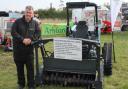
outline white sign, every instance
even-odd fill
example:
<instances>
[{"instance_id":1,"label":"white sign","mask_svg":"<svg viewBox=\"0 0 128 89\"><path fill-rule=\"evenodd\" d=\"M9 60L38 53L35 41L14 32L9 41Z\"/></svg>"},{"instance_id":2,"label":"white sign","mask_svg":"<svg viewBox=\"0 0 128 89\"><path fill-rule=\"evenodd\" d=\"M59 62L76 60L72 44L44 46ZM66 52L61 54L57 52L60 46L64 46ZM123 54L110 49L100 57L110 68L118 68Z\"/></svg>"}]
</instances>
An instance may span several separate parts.
<instances>
[{"instance_id":1,"label":"white sign","mask_svg":"<svg viewBox=\"0 0 128 89\"><path fill-rule=\"evenodd\" d=\"M54 41L54 58L64 59L73 60L77 60L81 61L82 59L82 41L78 40L74 40L70 39L66 38L68 39L64 38L55 38Z\"/></svg>"}]
</instances>

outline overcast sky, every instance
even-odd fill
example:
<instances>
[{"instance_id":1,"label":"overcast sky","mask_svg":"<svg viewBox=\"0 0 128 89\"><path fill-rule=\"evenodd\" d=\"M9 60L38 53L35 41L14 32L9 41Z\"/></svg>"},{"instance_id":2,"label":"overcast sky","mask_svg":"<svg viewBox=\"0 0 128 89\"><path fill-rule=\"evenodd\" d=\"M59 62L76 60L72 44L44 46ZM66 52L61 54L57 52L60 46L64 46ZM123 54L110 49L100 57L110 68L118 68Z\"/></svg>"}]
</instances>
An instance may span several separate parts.
<instances>
[{"instance_id":1,"label":"overcast sky","mask_svg":"<svg viewBox=\"0 0 128 89\"><path fill-rule=\"evenodd\" d=\"M58 8L59 8L60 4L61 4L60 1L63 1L61 0L1 0L0 9L0 11L10 11L8 10L16 11L14 10L20 11L24 10L25 6L30 5L31 5L35 8L33 9L45 9L50 7L50 3L52 3L53 7ZM105 3L111 1L109 0L63 0L64 1L64 6L66 2L75 1L89 1L94 2L100 5L104 4ZM124 1L128 1L128 0L124 0Z\"/></svg>"}]
</instances>

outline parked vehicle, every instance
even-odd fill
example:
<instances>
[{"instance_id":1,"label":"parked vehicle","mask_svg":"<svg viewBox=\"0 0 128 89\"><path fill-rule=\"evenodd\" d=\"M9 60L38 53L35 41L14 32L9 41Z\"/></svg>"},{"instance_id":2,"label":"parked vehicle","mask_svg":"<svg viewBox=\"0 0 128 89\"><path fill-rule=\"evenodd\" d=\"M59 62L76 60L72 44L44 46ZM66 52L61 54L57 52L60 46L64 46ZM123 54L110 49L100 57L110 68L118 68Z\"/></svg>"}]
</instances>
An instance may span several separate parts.
<instances>
[{"instance_id":1,"label":"parked vehicle","mask_svg":"<svg viewBox=\"0 0 128 89\"><path fill-rule=\"evenodd\" d=\"M100 36L100 30L98 27L97 22L98 24L97 6L95 3L85 2L67 2L66 5L67 12L67 16L66 37L62 38L46 39L40 40L33 42L34 48L35 46L36 64L36 70L35 83L38 85L53 84L67 86L83 86L87 88L85 89L103 89L103 75L112 75L112 43L104 43L104 47L101 47ZM88 27L85 20L77 22L76 31L72 32L70 28L71 28L70 23L69 25L70 20L69 15L69 10L79 8L85 8L88 7L93 7L95 12L93 20L94 29L90 27L91 31L88 30ZM43 62L43 66L39 72L38 54L38 50L39 46L41 49ZM49 42L51 45L51 50L49 50L43 45Z\"/></svg>"},{"instance_id":2,"label":"parked vehicle","mask_svg":"<svg viewBox=\"0 0 128 89\"><path fill-rule=\"evenodd\" d=\"M11 29L11 28L13 24L16 20L18 18L22 16L22 14L18 13L11 13L13 12L10 13L2 11L0 13L0 44L4 46L4 50L7 51L11 51L13 47L12 46L13 42L12 44Z\"/></svg>"}]
</instances>

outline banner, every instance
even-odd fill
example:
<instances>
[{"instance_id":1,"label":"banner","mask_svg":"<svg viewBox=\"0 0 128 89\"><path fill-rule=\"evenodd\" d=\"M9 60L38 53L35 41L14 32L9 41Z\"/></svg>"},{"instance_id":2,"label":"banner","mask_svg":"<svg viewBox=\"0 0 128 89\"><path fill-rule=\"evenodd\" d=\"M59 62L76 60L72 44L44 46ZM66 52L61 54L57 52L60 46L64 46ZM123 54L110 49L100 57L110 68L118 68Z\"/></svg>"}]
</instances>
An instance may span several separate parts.
<instances>
[{"instance_id":1,"label":"banner","mask_svg":"<svg viewBox=\"0 0 128 89\"><path fill-rule=\"evenodd\" d=\"M112 25L110 26L112 26L112 30L113 30L116 20L117 17L120 10L120 8L122 4L122 0L111 0L111 21Z\"/></svg>"},{"instance_id":2,"label":"banner","mask_svg":"<svg viewBox=\"0 0 128 89\"><path fill-rule=\"evenodd\" d=\"M66 23L44 23L42 24L41 25L41 35L44 37L62 37L66 36ZM74 24L73 21L71 21L69 22L71 29Z\"/></svg>"},{"instance_id":3,"label":"banner","mask_svg":"<svg viewBox=\"0 0 128 89\"><path fill-rule=\"evenodd\" d=\"M44 38L45 36L48 37L54 37L59 35L60 36L65 36L66 30L66 24L64 23L57 24L51 23L44 23L46 24L42 24L41 27L41 34Z\"/></svg>"}]
</instances>

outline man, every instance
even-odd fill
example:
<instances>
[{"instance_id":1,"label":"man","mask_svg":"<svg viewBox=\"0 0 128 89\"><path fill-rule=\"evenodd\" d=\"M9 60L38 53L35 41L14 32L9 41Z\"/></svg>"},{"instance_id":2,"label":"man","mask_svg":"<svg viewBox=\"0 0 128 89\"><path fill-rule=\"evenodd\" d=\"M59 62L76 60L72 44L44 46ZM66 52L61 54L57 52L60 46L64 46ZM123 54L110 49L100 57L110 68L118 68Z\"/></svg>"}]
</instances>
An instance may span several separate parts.
<instances>
[{"instance_id":1,"label":"man","mask_svg":"<svg viewBox=\"0 0 128 89\"><path fill-rule=\"evenodd\" d=\"M34 59L33 50L33 46L31 45L32 41L37 40L40 36L40 29L38 23L34 20L33 19L34 14L33 7L31 6L26 6L25 11L25 15L21 18L16 20L12 27L12 31L11 32L13 39L13 53L14 61L16 65L17 70L18 82L18 89L23 89L25 86L25 80L24 69L24 65L26 65L27 73L27 84L29 88L30 89L35 89L34 84Z\"/></svg>"},{"instance_id":2,"label":"man","mask_svg":"<svg viewBox=\"0 0 128 89\"><path fill-rule=\"evenodd\" d=\"M40 19L39 21L39 16L37 12L34 13L34 18L33 19L38 22L39 26L41 23Z\"/></svg>"}]
</instances>

